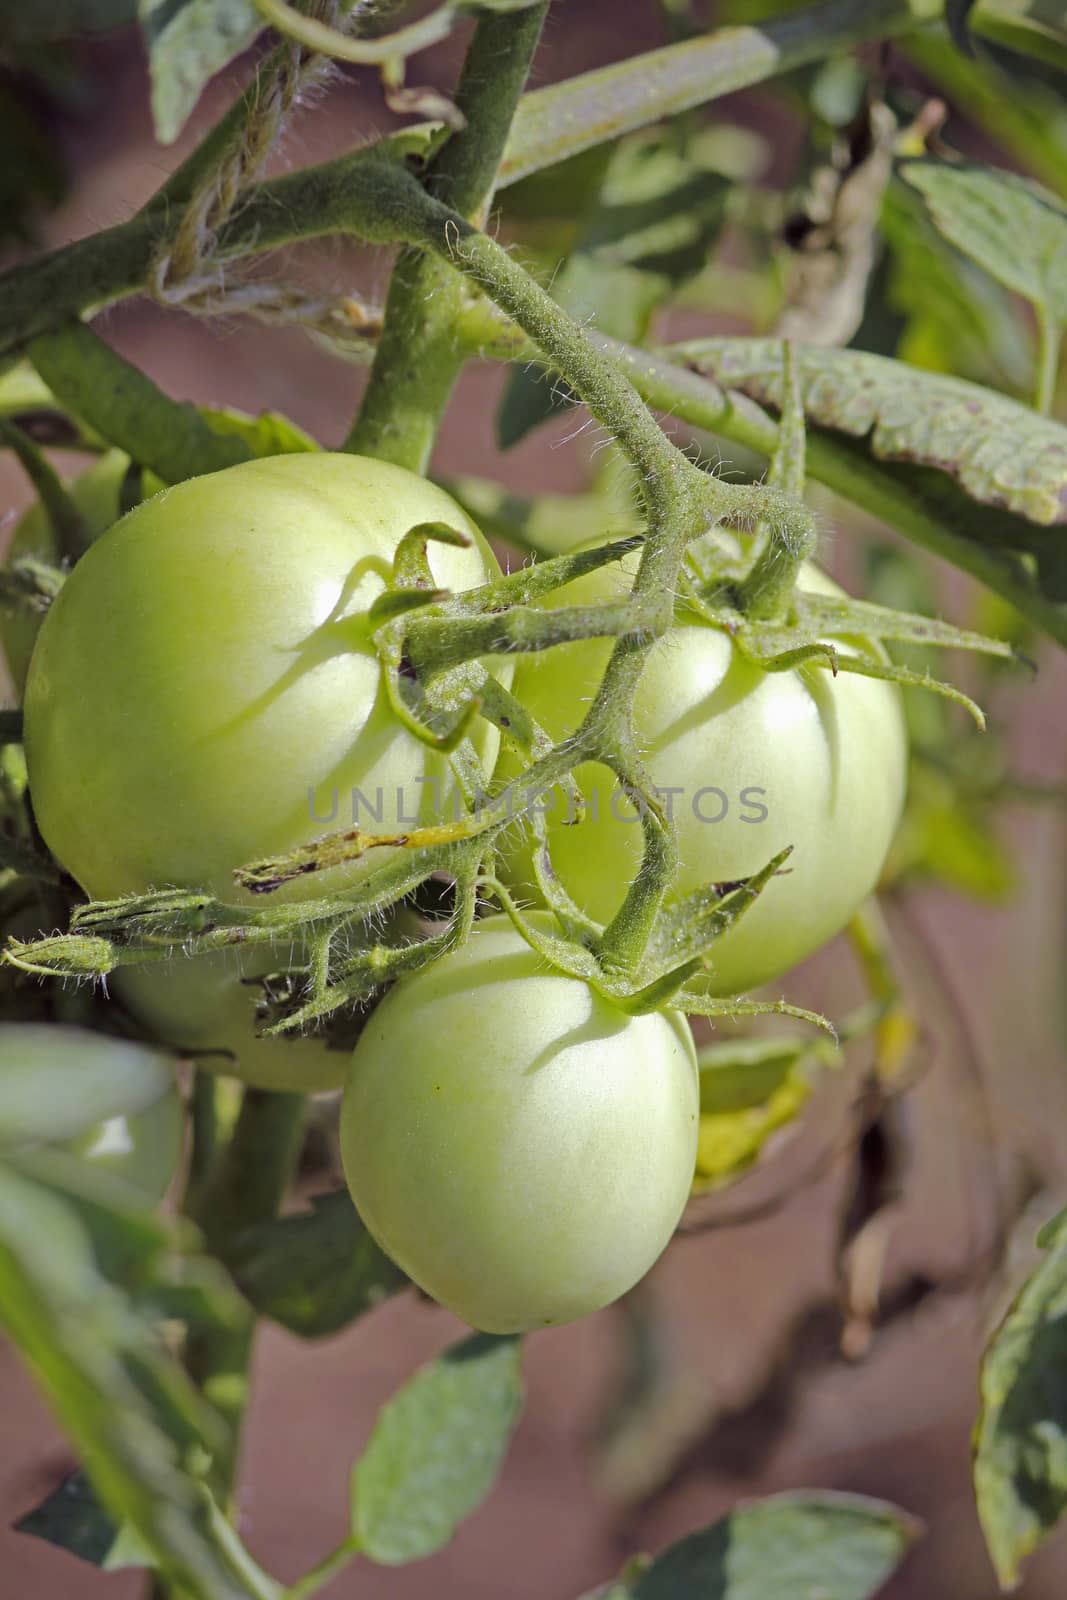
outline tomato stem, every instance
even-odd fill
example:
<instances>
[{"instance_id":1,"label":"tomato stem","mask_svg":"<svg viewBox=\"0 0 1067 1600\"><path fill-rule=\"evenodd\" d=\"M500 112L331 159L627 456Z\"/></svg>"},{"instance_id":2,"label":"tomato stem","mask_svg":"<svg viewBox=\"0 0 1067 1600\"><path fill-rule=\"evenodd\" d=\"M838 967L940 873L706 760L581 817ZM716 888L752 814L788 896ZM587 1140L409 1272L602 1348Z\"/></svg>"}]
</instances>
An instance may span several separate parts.
<instances>
[{"instance_id":1,"label":"tomato stem","mask_svg":"<svg viewBox=\"0 0 1067 1600\"><path fill-rule=\"evenodd\" d=\"M190 1213L201 1229L209 1249L225 1263L235 1240L247 1227L276 1215L291 1177L302 1140L306 1097L246 1088L232 1139L222 1148L210 1172L190 1197ZM237 1467L241 1428L247 1401L247 1373L254 1333L254 1321L235 1328L213 1326L189 1336L185 1360L192 1377L215 1408L227 1429L226 1447L212 1465L213 1490L223 1506L231 1500Z\"/></svg>"},{"instance_id":2,"label":"tomato stem","mask_svg":"<svg viewBox=\"0 0 1067 1600\"><path fill-rule=\"evenodd\" d=\"M464 287L448 266L424 251L404 249L393 270L386 306L384 326L360 408L343 448L386 459L420 473L425 473L450 393L467 356L455 332ZM543 2L515 14L487 14L478 21L461 73L454 99L467 124L449 138L433 160L424 180L427 190L466 217L481 218L488 207L516 105L523 89L548 9Z\"/></svg>"}]
</instances>

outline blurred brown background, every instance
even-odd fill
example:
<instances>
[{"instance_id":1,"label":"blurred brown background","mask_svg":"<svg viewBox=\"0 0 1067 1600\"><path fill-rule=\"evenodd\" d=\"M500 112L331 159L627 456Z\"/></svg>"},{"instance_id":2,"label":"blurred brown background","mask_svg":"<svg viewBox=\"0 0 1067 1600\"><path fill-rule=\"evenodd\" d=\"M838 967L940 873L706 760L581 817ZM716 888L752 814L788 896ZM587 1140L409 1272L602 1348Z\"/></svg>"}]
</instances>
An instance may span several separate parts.
<instances>
[{"instance_id":1,"label":"blurred brown background","mask_svg":"<svg viewBox=\"0 0 1067 1600\"><path fill-rule=\"evenodd\" d=\"M497 1490L432 1563L394 1572L354 1567L327 1592L332 1597L565 1600L608 1578L634 1550L655 1548L725 1511L737 1498L797 1487L830 1487L886 1496L928 1521L928 1533L889 1592L893 1600L984 1599L997 1593L978 1530L969 1478L969 1435L976 1408L976 1365L992 1304L989 1294L935 1292L885 1326L862 1364L841 1359L832 1267L833 1231L846 1180L842 1163L763 1222L679 1239L642 1290L634 1313L654 1317L664 1365L663 1390L647 1419L608 1452L598 1440L627 1352L624 1314L617 1309L529 1340L527 1411ZM930 1044L931 1066L907 1113L915 1147L906 1202L889 1252L888 1283L954 1272L989 1242L996 1172L1010 1182L1021 1152L1054 1184L1067 1096L1063 1079L1064 827L1055 811L1005 811L1004 826L1018 848L1022 878L1013 903L995 910L963 903L940 891L917 892L891 915ZM348 1472L380 1405L418 1363L461 1331L447 1314L405 1295L330 1342L309 1347L269 1327L260 1338L245 1455L243 1530L257 1558L291 1581L344 1533ZM296 333L202 324L134 302L107 314L101 331L175 397L287 413L329 445L344 436L363 376ZM63 242L125 218L146 198L242 80L236 69L215 85L176 148L162 151L151 138L143 60L132 37L85 46L94 100L61 125L72 181L68 199L41 225L48 243ZM54 1549L6 1530L70 1468L68 1451L9 1352L0 1348L0 1595L4 1600L133 1597L144 1588L139 1575L98 1576ZM493 443L493 413L503 374L468 370L448 416L434 465L499 478L520 492L578 488L587 480L589 443L564 444L574 419L546 428L503 457ZM657 10L645 0L556 5L535 72L542 83L661 43ZM1048 647L1035 684L1009 701L1014 766L1029 779L1062 780L1067 739L1067 664ZM298 166L391 125L373 77L353 71L291 125L280 159ZM700 1215L725 1214L786 1187L843 1117L855 1078L839 1078L817 1101L800 1142ZM788 980L789 997L839 1016L860 994L851 954L842 943ZM382 293L388 265L336 245L301 258L301 273ZM1021 1592L1029 1600L1058 1598L1067 1580L1067 1536L1033 1560ZM712 107L713 117L774 129L777 110L761 90ZM847 569L857 520L836 506L824 558ZM418 63L423 81L448 84L462 48L460 39ZM7 455L0 460L0 506L19 508L29 492ZM981 1078L1000 1148L988 1151L976 1075Z\"/></svg>"}]
</instances>

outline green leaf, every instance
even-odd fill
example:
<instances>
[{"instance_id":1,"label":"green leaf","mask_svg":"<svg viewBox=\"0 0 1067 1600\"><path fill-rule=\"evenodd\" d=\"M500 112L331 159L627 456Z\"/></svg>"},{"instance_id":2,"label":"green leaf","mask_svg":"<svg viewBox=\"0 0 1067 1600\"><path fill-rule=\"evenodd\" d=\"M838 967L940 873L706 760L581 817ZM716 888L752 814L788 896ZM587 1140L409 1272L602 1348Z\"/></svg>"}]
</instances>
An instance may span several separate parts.
<instances>
[{"instance_id":1,"label":"green leaf","mask_svg":"<svg viewBox=\"0 0 1067 1600\"><path fill-rule=\"evenodd\" d=\"M150 66L153 116L158 139L167 145L176 138L208 81L253 42L267 24L252 0L139 0L139 13Z\"/></svg>"},{"instance_id":2,"label":"green leaf","mask_svg":"<svg viewBox=\"0 0 1067 1600\"><path fill-rule=\"evenodd\" d=\"M1050 1532L1067 1508L1067 1212L1062 1212L1042 1229L1038 1242L1048 1252L1023 1287L985 1352L980 1379L982 1409L975 1436L974 1476L979 1515L993 1561L1003 1587L1013 1587L1019 1580L1020 1564Z\"/></svg>"},{"instance_id":3,"label":"green leaf","mask_svg":"<svg viewBox=\"0 0 1067 1600\"><path fill-rule=\"evenodd\" d=\"M352 1478L353 1531L362 1552L378 1563L396 1565L425 1558L449 1542L460 1522L480 1505L493 1484L521 1408L521 1343L516 1339L477 1334L453 1346L419 1372L384 1406Z\"/></svg>"},{"instance_id":4,"label":"green leaf","mask_svg":"<svg viewBox=\"0 0 1067 1600\"><path fill-rule=\"evenodd\" d=\"M1009 293L945 240L931 222L919 194L901 182L892 183L883 200L881 230L892 256L886 294L892 309L906 319L897 347L879 350L920 368L948 373L1025 395L1032 386L1034 333Z\"/></svg>"},{"instance_id":5,"label":"green leaf","mask_svg":"<svg viewBox=\"0 0 1067 1600\"><path fill-rule=\"evenodd\" d=\"M807 418L818 425L866 440L875 459L928 465L956 480L974 502L1009 510L1039 525L1067 522L1067 428L1002 395L966 381L912 368L891 359L858 351L806 345L793 347ZM670 358L763 402L780 408L782 385L782 345L780 339L716 338L685 342L666 351Z\"/></svg>"},{"instance_id":6,"label":"green leaf","mask_svg":"<svg viewBox=\"0 0 1067 1600\"><path fill-rule=\"evenodd\" d=\"M280 1600L280 1590L252 1562L214 1505L202 1477L225 1434L218 1419L156 1334L152 1297L157 1281L165 1287L169 1276L164 1226L125 1213L124 1187L54 1152L0 1162L0 1325L13 1342L84 1461L103 1508L118 1524L127 1521L170 1583L191 1600ZM138 1278L138 1302L107 1278L103 1262L123 1259L125 1276ZM241 1308L232 1291L226 1306L227 1325L240 1326Z\"/></svg>"},{"instance_id":7,"label":"green leaf","mask_svg":"<svg viewBox=\"0 0 1067 1600\"><path fill-rule=\"evenodd\" d=\"M973 18L974 33L989 41L1032 58L1062 72L1067 68L1067 15L1058 0L984 0Z\"/></svg>"},{"instance_id":8,"label":"green leaf","mask_svg":"<svg viewBox=\"0 0 1067 1600\"><path fill-rule=\"evenodd\" d=\"M597 1592L598 1600L872 1600L893 1573L922 1529L916 1520L889 1503L858 1496L825 1492L782 1495L740 1505L732 1514L667 1549L650 1562Z\"/></svg>"},{"instance_id":9,"label":"green leaf","mask_svg":"<svg viewBox=\"0 0 1067 1600\"><path fill-rule=\"evenodd\" d=\"M243 1233L234 1244L230 1265L236 1282L255 1310L303 1338L314 1339L335 1333L408 1285L407 1277L377 1246L363 1225L346 1191L314 1197L311 1210L263 1223Z\"/></svg>"},{"instance_id":10,"label":"green leaf","mask_svg":"<svg viewBox=\"0 0 1067 1600\"><path fill-rule=\"evenodd\" d=\"M1058 323L1067 322L1067 212L1054 195L1031 181L1006 172L921 161L904 163L901 175L923 195L938 228L950 242L985 269L993 278L1038 306L1046 308Z\"/></svg>"},{"instance_id":11,"label":"green leaf","mask_svg":"<svg viewBox=\"0 0 1067 1600\"><path fill-rule=\"evenodd\" d=\"M1032 73L1023 77L1006 69L1013 63L1002 55L996 60L983 48L980 59L970 60L958 52L940 29L915 30L901 45L901 53L915 65L949 106L961 109L970 125L984 130L991 145L1062 198L1067 197L1067 113L1060 83L1046 82ZM984 4L975 17L975 34L983 30L988 7ZM1017 0L1002 0L1005 10Z\"/></svg>"},{"instance_id":12,"label":"green leaf","mask_svg":"<svg viewBox=\"0 0 1067 1600\"><path fill-rule=\"evenodd\" d=\"M38 1538L66 1551L82 1561L106 1571L151 1565L151 1558L129 1528L117 1528L114 1521L102 1507L85 1472L78 1470L71 1474L34 1509L14 1524L15 1531Z\"/></svg>"},{"instance_id":13,"label":"green leaf","mask_svg":"<svg viewBox=\"0 0 1067 1600\"><path fill-rule=\"evenodd\" d=\"M916 756L912 764L906 810L891 851L886 875L892 880L904 873L916 873L946 885L958 894L994 902L1007 900L1016 888L1018 875L1012 855L997 833L992 807L980 799L968 797L945 771Z\"/></svg>"},{"instance_id":14,"label":"green leaf","mask_svg":"<svg viewBox=\"0 0 1067 1600\"><path fill-rule=\"evenodd\" d=\"M281 413L269 411L252 416L230 408L200 407L201 414L213 431L221 435L235 435L246 444L254 457L259 458L280 454L317 451L320 447L316 440L297 424Z\"/></svg>"}]
</instances>

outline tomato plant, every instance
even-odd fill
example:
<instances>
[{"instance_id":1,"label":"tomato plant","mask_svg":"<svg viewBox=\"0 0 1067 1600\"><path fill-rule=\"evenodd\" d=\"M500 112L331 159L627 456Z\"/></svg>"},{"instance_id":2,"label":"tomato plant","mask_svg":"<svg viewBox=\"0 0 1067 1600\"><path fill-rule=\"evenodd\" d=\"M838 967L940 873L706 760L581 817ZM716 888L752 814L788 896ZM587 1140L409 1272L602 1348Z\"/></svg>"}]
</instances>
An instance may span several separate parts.
<instances>
[{"instance_id":1,"label":"tomato plant","mask_svg":"<svg viewBox=\"0 0 1067 1600\"><path fill-rule=\"evenodd\" d=\"M341 1141L350 1186L359 1212L379 1242L419 1285L477 1329L509 1333L573 1320L619 1297L647 1271L672 1235L688 1195L695 1163L699 1096L695 1055L685 1018L669 1013L627 1017L578 980L550 970L504 917L480 922L466 945L429 970L401 981L377 1010L357 1045L345 1091Z\"/></svg>"},{"instance_id":2,"label":"tomato plant","mask_svg":"<svg viewBox=\"0 0 1067 1600\"><path fill-rule=\"evenodd\" d=\"M679 624L650 653L633 702L636 730L652 784L676 819L681 860L668 891L677 898L707 883L743 881L785 847L794 847L786 870L767 885L754 907L714 946L709 985L719 995L738 994L781 976L839 931L876 885L902 809L906 770L906 743L898 691L892 684L811 666L770 673L742 655L728 634L683 611ZM572 806L560 791L535 797L546 813L553 870L582 908L603 923L611 921L642 861L639 809L605 767L586 763L573 772L585 809ZM556 740L577 729L602 680L612 645L598 640L568 644L520 661L516 694ZM633 559L557 589L550 599L557 605L591 605L623 595L637 565ZM535 888L528 850L511 849L511 877L527 893ZM810 565L799 579L803 590L834 595L841 592ZM500 776L511 777L515 768L504 762Z\"/></svg>"},{"instance_id":3,"label":"tomato plant","mask_svg":"<svg viewBox=\"0 0 1067 1600\"><path fill-rule=\"evenodd\" d=\"M810 1594L872 1600L907 1557L916 1594L956 1571L980 1573L958 1481L911 1471L910 1450L965 1468L973 1431L977 1520L1005 1588L1067 1504L1063 1316L1067 1223L1052 1216L1027 1254L1031 1192L1058 1193L1062 1082L1058 995L1062 810L1059 650L1067 645L1067 442L1061 362L1067 250L1063 9L1034 1L676 0L389 0L55 0L5 18L0 115L6 161L0 224L0 472L20 513L0 575L0 635L19 703L0 707L0 1329L55 1413L80 1467L0 1534L0 1566L26 1594L59 1585L39 1537L162 1600L314 1600L353 1559L389 1567L434 1556L491 1490L521 1410L523 1354L533 1346L535 1418L516 1444L524 1537L460 1543L425 1593L579 1594L624 1518L642 1542L725 1462L744 1460L755 1497L606 1583L615 1600ZM289 1390L316 1358L275 1341L269 1386L242 1447L261 1322L334 1345L299 1437ZM962 1317L938 1322L938 1380L911 1314L990 1287L1008 1308L977 1369ZM787 1426L800 1433L780 1460L832 1461L837 1492L758 1496L757 1475ZM313 1550L301 1505L343 1505L324 1468L346 1428L361 1437L338 1544ZM413 1348L437 1350L370 1421L358 1409ZM829 1398L848 1385L849 1451L806 1393L814 1369ZM895 1321L905 1359L842 1373ZM1044 808L1041 824L1003 828L1005 801ZM149 104L157 147L118 109ZM13 1460L15 1499L43 1479ZM45 221L68 162L70 204ZM85 1162L123 1173L128 1200ZM800 1195L802 1228L776 1219Z\"/></svg>"}]
</instances>

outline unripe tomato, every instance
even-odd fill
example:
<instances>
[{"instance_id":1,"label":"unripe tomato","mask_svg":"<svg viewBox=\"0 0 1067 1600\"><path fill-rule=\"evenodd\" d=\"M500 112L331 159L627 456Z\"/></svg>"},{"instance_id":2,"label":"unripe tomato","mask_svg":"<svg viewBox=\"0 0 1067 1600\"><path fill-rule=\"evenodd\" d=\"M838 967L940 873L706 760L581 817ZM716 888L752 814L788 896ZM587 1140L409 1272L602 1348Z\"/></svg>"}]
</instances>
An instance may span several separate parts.
<instances>
[{"instance_id":1,"label":"unripe tomato","mask_svg":"<svg viewBox=\"0 0 1067 1600\"><path fill-rule=\"evenodd\" d=\"M40 830L53 853L94 898L111 898L172 885L203 888L228 901L247 900L232 878L233 868L257 858L283 853L352 821L383 836L451 816L456 788L448 758L428 748L398 722L387 701L366 618L403 535L420 522L444 522L470 539L464 549L432 541L427 554L436 585L456 590L485 583L500 571L482 535L446 493L398 466L355 456L322 452L259 459L167 489L139 506L92 546L71 574L44 621L26 685L25 738L32 796ZM258 949L241 962L199 961L186 974L174 966L117 973L116 988L136 1013L179 1043L237 1048L239 1075L269 1087L307 1088L315 1077L298 1047L269 1043L269 1067L254 1039L253 995L238 980L290 964L291 946ZM350 886L388 857L384 848L355 863L291 885L290 899ZM497 730L478 718L471 735L488 771L496 758ZM329 1053L313 1086L341 1080L343 1057Z\"/></svg>"},{"instance_id":2,"label":"unripe tomato","mask_svg":"<svg viewBox=\"0 0 1067 1600\"><path fill-rule=\"evenodd\" d=\"M66 486L82 517L87 536L94 540L115 522L120 514L123 484L130 464L128 456L120 450L109 450ZM30 659L43 617L30 612L13 612L0 615L0 636L13 684L20 697L24 689ZM7 551L7 562L30 555L51 564L59 564L61 551L48 515L39 500L19 520Z\"/></svg>"},{"instance_id":3,"label":"unripe tomato","mask_svg":"<svg viewBox=\"0 0 1067 1600\"><path fill-rule=\"evenodd\" d=\"M349 1052L327 1048L320 1037L267 1037L258 1032L257 1005L264 991L253 979L277 969L283 956L264 945L240 954L225 952L119 968L108 979L128 1012L166 1042L182 1050L228 1052L222 1055L196 1056L197 1066L235 1075L261 1089L315 1093L338 1088L347 1076Z\"/></svg>"},{"instance_id":4,"label":"unripe tomato","mask_svg":"<svg viewBox=\"0 0 1067 1600\"><path fill-rule=\"evenodd\" d=\"M93 545L75 568L44 620L26 686L25 741L34 809L44 838L59 860L94 898L113 897L171 885L196 886L232 902L249 899L233 882L232 869L258 857L281 854L351 820L354 790L363 828L384 835L413 827L413 816L436 822L455 791L450 765L397 722L386 700L365 617L401 538L415 524L441 520L470 538L466 549L433 542L427 551L434 580L441 587L463 590L499 574L491 551L467 516L442 490L391 463L323 452L263 458L178 484L143 502ZM294 885L293 898L345 887L384 858L373 851L364 861ZM479 718L472 734L488 767L496 758L497 730Z\"/></svg>"},{"instance_id":5,"label":"unripe tomato","mask_svg":"<svg viewBox=\"0 0 1067 1600\"><path fill-rule=\"evenodd\" d=\"M46 1143L60 1144L89 1161L112 1172L140 1191L150 1205L162 1198L177 1169L182 1146L183 1108L174 1080L172 1056L154 1047L69 1025L41 1023L0 1023L0 1149Z\"/></svg>"},{"instance_id":6,"label":"unripe tomato","mask_svg":"<svg viewBox=\"0 0 1067 1600\"><path fill-rule=\"evenodd\" d=\"M676 820L682 862L670 890L676 898L711 882L734 882L756 872L787 845L795 847L786 870L770 882L739 924L715 943L709 987L718 995L739 994L782 975L838 932L875 887L903 806L906 771L906 740L898 689L888 682L814 666L771 674L743 659L728 634L689 615L651 649L635 698L635 723L647 769ZM574 773L588 804L586 820L567 826L565 799L558 793L548 814L552 867L571 896L590 914L606 924L616 912L642 858L642 832L638 814L605 767L586 763ZM601 680L612 642L595 640L561 646L519 659L513 690L556 740L578 727ZM637 565L635 556L564 586L550 597L554 605L590 604L624 598ZM530 855L513 830L505 874L526 892L533 892ZM819 594L842 592L810 565L803 570L800 587ZM510 780L519 769L506 753L497 774ZM839 654L857 648L837 639Z\"/></svg>"},{"instance_id":7,"label":"unripe tomato","mask_svg":"<svg viewBox=\"0 0 1067 1600\"><path fill-rule=\"evenodd\" d=\"M666 1246L684 1208L694 1171L700 1101L695 1054L686 1020L675 1012L628 1016L579 981L550 968L502 916L477 924L467 943L432 967L398 983L371 1016L354 1052L343 1103L341 1143L347 1181L359 1213L376 1239L418 1285L477 1329L506 1333L572 1321L615 1300L643 1276Z\"/></svg>"}]
</instances>

